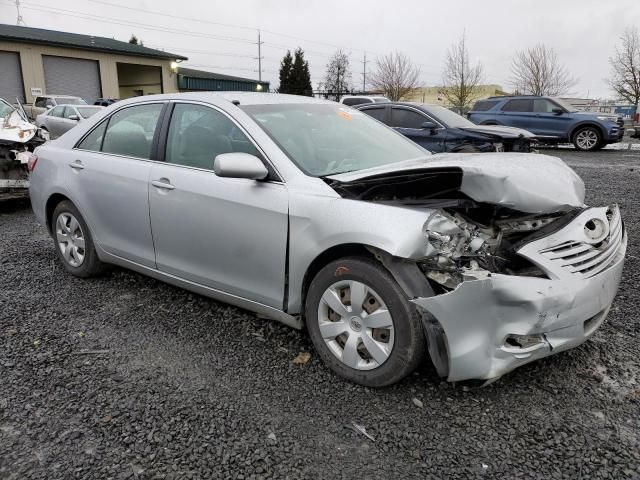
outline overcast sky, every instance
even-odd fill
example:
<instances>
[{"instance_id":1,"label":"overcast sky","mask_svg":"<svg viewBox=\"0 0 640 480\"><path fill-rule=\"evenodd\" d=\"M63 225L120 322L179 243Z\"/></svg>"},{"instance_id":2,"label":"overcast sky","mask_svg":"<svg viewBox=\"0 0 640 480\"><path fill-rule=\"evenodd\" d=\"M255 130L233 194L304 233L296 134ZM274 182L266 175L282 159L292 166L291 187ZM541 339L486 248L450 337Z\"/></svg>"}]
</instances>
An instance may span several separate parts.
<instances>
[{"instance_id":1,"label":"overcast sky","mask_svg":"<svg viewBox=\"0 0 640 480\"><path fill-rule=\"evenodd\" d=\"M190 57L184 66L257 79L257 28L262 30L263 79L277 86L279 62L287 48L303 47L309 62L314 87L322 79L328 59L338 46L350 54L354 84L362 85L362 57L366 49L368 61L391 50L403 51L420 66L422 82L426 87L439 84L446 50L465 30L472 62L480 61L485 66L485 83L497 83L509 90L510 64L514 51L542 42L556 50L561 60L578 80L573 96L598 98L612 96L604 80L609 73L608 59L625 26L640 25L640 0L459 0L437 1L289 0L63 0L21 0L22 17L28 26L110 37L126 41L135 33L146 45ZM15 0L0 0L0 22L14 24L16 20ZM369 70L376 67L373 61L367 65Z\"/></svg>"}]
</instances>

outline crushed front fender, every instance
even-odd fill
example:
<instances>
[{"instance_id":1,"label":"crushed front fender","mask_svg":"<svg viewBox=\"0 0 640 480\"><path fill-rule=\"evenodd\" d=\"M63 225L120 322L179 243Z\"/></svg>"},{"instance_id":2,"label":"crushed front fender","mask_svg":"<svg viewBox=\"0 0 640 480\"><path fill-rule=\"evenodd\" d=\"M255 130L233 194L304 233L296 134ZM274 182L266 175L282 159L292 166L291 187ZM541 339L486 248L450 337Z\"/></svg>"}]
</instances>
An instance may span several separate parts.
<instances>
[{"instance_id":1,"label":"crushed front fender","mask_svg":"<svg viewBox=\"0 0 640 480\"><path fill-rule=\"evenodd\" d=\"M622 272L627 242L626 233L615 257L607 269L589 278L551 279L493 274L488 278L462 282L455 290L438 296L412 299L423 315L432 358L439 373L450 381L475 380L493 380L524 364L574 347L586 341L604 321L617 291Z\"/></svg>"}]
</instances>

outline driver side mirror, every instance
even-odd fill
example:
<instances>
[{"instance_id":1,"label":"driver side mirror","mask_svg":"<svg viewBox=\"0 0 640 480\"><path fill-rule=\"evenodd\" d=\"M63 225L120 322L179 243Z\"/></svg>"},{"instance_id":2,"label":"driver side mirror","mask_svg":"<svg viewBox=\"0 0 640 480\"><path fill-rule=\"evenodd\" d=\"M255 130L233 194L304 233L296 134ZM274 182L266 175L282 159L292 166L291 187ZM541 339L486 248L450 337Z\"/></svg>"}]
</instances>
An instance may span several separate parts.
<instances>
[{"instance_id":1,"label":"driver side mirror","mask_svg":"<svg viewBox=\"0 0 640 480\"><path fill-rule=\"evenodd\" d=\"M552 113L557 114L555 115L560 115L564 113L564 110L561 108L557 108L557 107L552 109Z\"/></svg>"},{"instance_id":2,"label":"driver side mirror","mask_svg":"<svg viewBox=\"0 0 640 480\"><path fill-rule=\"evenodd\" d=\"M434 122L429 121L425 121L421 126L422 129L434 130L438 127L437 126Z\"/></svg>"},{"instance_id":3,"label":"driver side mirror","mask_svg":"<svg viewBox=\"0 0 640 480\"><path fill-rule=\"evenodd\" d=\"M78 121L80 120L79 116L74 114L67 117L69 120Z\"/></svg>"},{"instance_id":4,"label":"driver side mirror","mask_svg":"<svg viewBox=\"0 0 640 480\"><path fill-rule=\"evenodd\" d=\"M239 178L257 180L264 180L268 175L268 170L259 158L251 154L239 152L228 153L216 155L213 168L216 175L220 177L233 178Z\"/></svg>"}]
</instances>

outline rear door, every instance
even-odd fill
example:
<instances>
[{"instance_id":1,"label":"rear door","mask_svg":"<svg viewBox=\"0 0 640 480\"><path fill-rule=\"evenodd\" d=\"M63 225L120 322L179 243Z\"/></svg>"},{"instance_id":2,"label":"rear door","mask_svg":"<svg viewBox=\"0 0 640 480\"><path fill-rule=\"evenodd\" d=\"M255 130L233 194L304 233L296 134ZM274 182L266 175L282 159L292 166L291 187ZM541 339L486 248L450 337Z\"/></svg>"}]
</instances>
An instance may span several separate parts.
<instances>
[{"instance_id":1,"label":"rear door","mask_svg":"<svg viewBox=\"0 0 640 480\"><path fill-rule=\"evenodd\" d=\"M117 111L95 128L79 142L69 160L69 172L66 177L69 190L74 195L73 199L89 225L97 243L107 252L148 267L155 268L155 258L149 218L148 184L152 161L155 156L154 145L156 130L164 103L152 103L128 106Z\"/></svg>"},{"instance_id":2,"label":"rear door","mask_svg":"<svg viewBox=\"0 0 640 480\"><path fill-rule=\"evenodd\" d=\"M446 130L443 126L423 112L405 107L393 106L391 110L390 126L424 148L434 153L444 152L446 148L445 144L447 135ZM426 129L421 126L426 122L432 122L438 127L434 129Z\"/></svg>"},{"instance_id":3,"label":"rear door","mask_svg":"<svg viewBox=\"0 0 640 480\"><path fill-rule=\"evenodd\" d=\"M541 134L535 130L537 117L533 110L533 99L528 98L526 99L513 99L508 101L503 105L501 110L496 115L497 122L503 125L521 128L528 130L534 133Z\"/></svg>"},{"instance_id":4,"label":"rear door","mask_svg":"<svg viewBox=\"0 0 640 480\"><path fill-rule=\"evenodd\" d=\"M275 175L265 181L218 177L213 171L214 158L220 154L234 152L250 153L264 159L263 155L239 125L223 112L211 106L194 103L175 103L167 131L163 163L155 163L152 167L149 190L150 212L157 267L161 271L237 296L281 309L284 301L285 269L287 249L288 221L288 193L285 185Z\"/></svg>"}]
</instances>

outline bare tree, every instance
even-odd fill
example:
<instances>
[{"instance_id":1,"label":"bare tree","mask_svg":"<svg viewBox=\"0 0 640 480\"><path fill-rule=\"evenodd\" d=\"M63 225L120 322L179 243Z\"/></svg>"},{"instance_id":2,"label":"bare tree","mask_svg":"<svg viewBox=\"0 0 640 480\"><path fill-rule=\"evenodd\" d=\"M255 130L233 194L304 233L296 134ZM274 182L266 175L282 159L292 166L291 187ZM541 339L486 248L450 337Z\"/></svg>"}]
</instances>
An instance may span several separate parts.
<instances>
[{"instance_id":1,"label":"bare tree","mask_svg":"<svg viewBox=\"0 0 640 480\"><path fill-rule=\"evenodd\" d=\"M349 57L344 51L340 49L330 58L325 75L325 80L323 86L328 93L327 97L331 97L338 101L341 95L347 93L351 89L352 77L350 66Z\"/></svg>"},{"instance_id":2,"label":"bare tree","mask_svg":"<svg viewBox=\"0 0 640 480\"><path fill-rule=\"evenodd\" d=\"M609 58L609 62L611 66L611 76L607 81L614 92L620 97L636 105L640 102L640 34L636 27L626 28L624 33L620 38L621 44L616 46L615 52L614 56Z\"/></svg>"},{"instance_id":3,"label":"bare tree","mask_svg":"<svg viewBox=\"0 0 640 480\"><path fill-rule=\"evenodd\" d=\"M381 90L391 101L397 101L413 93L420 85L419 79L420 71L405 54L398 52L393 52L376 59L376 70L370 77L369 82L374 89Z\"/></svg>"},{"instance_id":4,"label":"bare tree","mask_svg":"<svg viewBox=\"0 0 640 480\"><path fill-rule=\"evenodd\" d=\"M542 95L554 96L568 93L577 84L577 80L571 76L566 68L560 64L555 50L542 44L538 45L516 53L511 66L512 75L511 82L516 91L521 94Z\"/></svg>"},{"instance_id":5,"label":"bare tree","mask_svg":"<svg viewBox=\"0 0 640 480\"><path fill-rule=\"evenodd\" d=\"M479 63L474 66L470 64L468 52L466 45L466 36L464 33L459 41L451 46L448 50L443 73L443 82L444 86L442 93L449 103L461 111L460 113L471 106L472 101L476 99L478 95L478 86L482 83L483 77L483 69L481 64Z\"/></svg>"}]
</instances>

